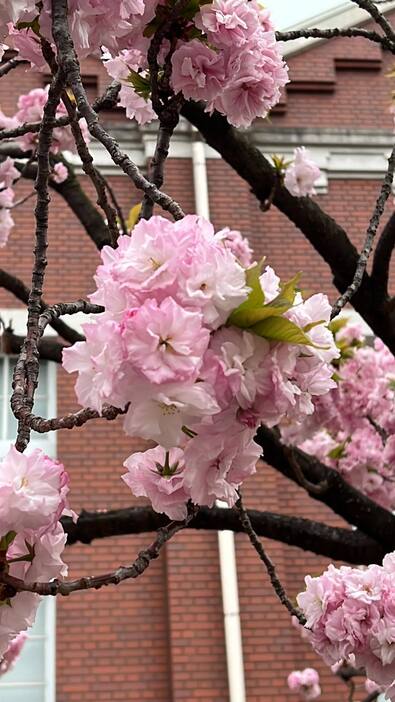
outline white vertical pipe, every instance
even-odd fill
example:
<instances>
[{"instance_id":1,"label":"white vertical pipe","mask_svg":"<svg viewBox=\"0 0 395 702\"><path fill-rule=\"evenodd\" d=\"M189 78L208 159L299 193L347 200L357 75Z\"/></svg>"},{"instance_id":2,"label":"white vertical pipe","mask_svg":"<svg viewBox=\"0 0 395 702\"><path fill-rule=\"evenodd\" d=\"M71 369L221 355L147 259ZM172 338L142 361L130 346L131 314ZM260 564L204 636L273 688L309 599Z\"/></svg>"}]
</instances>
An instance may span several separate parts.
<instances>
[{"instance_id":1,"label":"white vertical pipe","mask_svg":"<svg viewBox=\"0 0 395 702\"><path fill-rule=\"evenodd\" d=\"M226 651L230 702L245 702L246 698L242 638L239 604L236 557L234 533L230 531L218 531L218 539L223 608ZM224 503L217 501L217 507L228 507Z\"/></svg>"},{"instance_id":2,"label":"white vertical pipe","mask_svg":"<svg viewBox=\"0 0 395 702\"><path fill-rule=\"evenodd\" d=\"M245 682L238 588L236 557L234 535L232 531L218 531L218 541L224 624L229 693L229 702L246 702ZM192 128L193 133L192 148L192 160L195 204L196 214L209 219L210 213L205 148L196 129ZM228 507L225 503L217 501L217 507Z\"/></svg>"}]
</instances>

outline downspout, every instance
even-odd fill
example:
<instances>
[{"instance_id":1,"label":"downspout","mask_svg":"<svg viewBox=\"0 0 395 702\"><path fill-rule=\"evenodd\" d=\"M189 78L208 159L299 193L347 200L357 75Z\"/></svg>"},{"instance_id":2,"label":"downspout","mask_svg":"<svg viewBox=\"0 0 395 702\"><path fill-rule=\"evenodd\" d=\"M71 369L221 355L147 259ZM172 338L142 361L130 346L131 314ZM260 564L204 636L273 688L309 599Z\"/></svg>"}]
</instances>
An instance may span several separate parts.
<instances>
[{"instance_id":1,"label":"downspout","mask_svg":"<svg viewBox=\"0 0 395 702\"><path fill-rule=\"evenodd\" d=\"M218 542L224 625L229 694L229 702L246 702L245 682L239 600L236 556L234 535L233 531L218 531ZM209 219L210 215L205 148L198 131L192 126L192 160L195 204L196 214ZM225 503L217 501L217 507L228 507Z\"/></svg>"}]
</instances>

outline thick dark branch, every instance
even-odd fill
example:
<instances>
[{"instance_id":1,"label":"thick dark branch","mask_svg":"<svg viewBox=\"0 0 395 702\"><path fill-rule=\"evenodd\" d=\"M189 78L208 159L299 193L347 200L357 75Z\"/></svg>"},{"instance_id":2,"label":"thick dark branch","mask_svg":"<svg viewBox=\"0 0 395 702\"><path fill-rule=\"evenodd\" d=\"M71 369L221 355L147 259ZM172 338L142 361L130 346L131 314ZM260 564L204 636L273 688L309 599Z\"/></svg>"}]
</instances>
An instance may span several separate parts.
<instances>
[{"instance_id":1,"label":"thick dark branch","mask_svg":"<svg viewBox=\"0 0 395 702\"><path fill-rule=\"evenodd\" d=\"M353 279L358 261L358 252L349 239L346 233L336 221L323 211L312 198L294 198L285 187L277 186L274 197L274 205L296 225L330 267L334 276L334 284L342 294ZM264 205L272 191L276 177L274 169L260 151L250 143L248 137L240 133L228 124L226 119L217 114L210 116L196 103L188 102L182 109L182 114L197 127L209 145L216 150L233 169L245 180L260 203ZM388 298L375 288L369 276L365 273L360 287L352 301L354 307L361 315L377 336L395 353L395 326L391 322L387 308Z\"/></svg>"},{"instance_id":2,"label":"thick dark branch","mask_svg":"<svg viewBox=\"0 0 395 702\"><path fill-rule=\"evenodd\" d=\"M30 62L16 58L12 58L1 65L0 66L0 78L6 75L12 70L21 64L26 64Z\"/></svg>"},{"instance_id":3,"label":"thick dark branch","mask_svg":"<svg viewBox=\"0 0 395 702\"><path fill-rule=\"evenodd\" d=\"M104 220L88 196L82 188L72 166L64 161L67 166L69 174L67 179L62 183L58 184L52 178L49 182L49 186L65 199L70 208L81 223L90 238L98 249L101 250L103 246L111 244L108 228ZM25 159L28 155L19 146L12 144L2 144L0 147L0 161L9 156L15 159ZM16 163L16 167L20 170L24 178L35 180L37 173L37 165L33 163L27 165Z\"/></svg>"},{"instance_id":4,"label":"thick dark branch","mask_svg":"<svg viewBox=\"0 0 395 702\"><path fill-rule=\"evenodd\" d=\"M45 360L53 361L60 364L62 361L62 353L65 346L52 338L45 337L39 341L39 351L40 359ZM8 327L3 332L0 338L2 352L14 355L19 355L25 341L25 337L14 334L12 330Z\"/></svg>"},{"instance_id":5,"label":"thick dark branch","mask_svg":"<svg viewBox=\"0 0 395 702\"><path fill-rule=\"evenodd\" d=\"M8 272L0 268L0 286L6 289L14 295L18 299L27 305L30 292L29 288L17 277L8 273ZM78 341L83 341L85 337L75 330L70 327L60 319L54 318L51 323L52 328L66 341L72 344ZM41 302L41 311L44 311L48 306L43 299Z\"/></svg>"},{"instance_id":6,"label":"thick dark branch","mask_svg":"<svg viewBox=\"0 0 395 702\"><path fill-rule=\"evenodd\" d=\"M336 560L357 564L381 563L385 550L380 544L356 530L332 527L325 524L302 518L262 511L247 510L254 529L258 535L309 551ZM68 536L68 545L79 543L90 544L93 540L111 537L152 532L169 522L165 515L156 513L149 507L132 507L108 512L92 512L82 511L76 524L69 518L62 518L62 524ZM221 530L229 530L237 533L243 530L240 520L234 509L201 507L197 516L188 524L189 529L216 531Z\"/></svg>"},{"instance_id":7,"label":"thick dark branch","mask_svg":"<svg viewBox=\"0 0 395 702\"><path fill-rule=\"evenodd\" d=\"M395 49L393 42L386 37L381 35L376 32L356 27L344 28L346 29L334 28L327 29L319 28L310 28L295 30L284 32L276 32L276 37L278 41L290 41L302 38L317 38L328 39L340 37L355 38L361 37L376 43L381 44L383 48L394 53Z\"/></svg>"},{"instance_id":8,"label":"thick dark branch","mask_svg":"<svg viewBox=\"0 0 395 702\"><path fill-rule=\"evenodd\" d=\"M395 545L395 517L392 513L381 507L347 483L338 472L327 467L311 456L298 449L294 449L294 460L297 460L306 479L312 483L327 483L327 490L319 493L309 492L310 496L314 499L323 502L350 524L356 527L365 534L379 543L388 551L393 550ZM263 449L264 460L281 473L298 484L297 476L289 459L287 448L282 443L274 431L261 426L258 431L256 439Z\"/></svg>"},{"instance_id":9,"label":"thick dark branch","mask_svg":"<svg viewBox=\"0 0 395 702\"><path fill-rule=\"evenodd\" d=\"M393 213L383 229L375 250L371 275L373 283L382 289L384 294L388 294L388 286L390 266L391 259L395 244L395 213Z\"/></svg>"},{"instance_id":10,"label":"thick dark branch","mask_svg":"<svg viewBox=\"0 0 395 702\"><path fill-rule=\"evenodd\" d=\"M369 223L363 248L359 257L354 276L351 283L333 306L331 314L331 318L336 317L356 293L361 285L375 238L386 203L391 193L395 167L395 146L388 161L388 169L381 187L372 216Z\"/></svg>"},{"instance_id":11,"label":"thick dark branch","mask_svg":"<svg viewBox=\"0 0 395 702\"><path fill-rule=\"evenodd\" d=\"M75 580L63 581L53 580L49 582L37 582L29 583L9 575L4 572L0 572L0 582L6 585L15 593L19 591L33 592L43 596L51 596L60 595L67 596L76 591L91 589L98 589L110 585L117 585L125 580L134 579L143 574L153 560L159 556L161 550L168 541L188 524L196 513L197 509L193 506L189 508L187 519L183 522L171 522L158 530L156 538L148 547L140 551L133 563L128 566L121 566L114 571L94 576L83 577Z\"/></svg>"}]
</instances>

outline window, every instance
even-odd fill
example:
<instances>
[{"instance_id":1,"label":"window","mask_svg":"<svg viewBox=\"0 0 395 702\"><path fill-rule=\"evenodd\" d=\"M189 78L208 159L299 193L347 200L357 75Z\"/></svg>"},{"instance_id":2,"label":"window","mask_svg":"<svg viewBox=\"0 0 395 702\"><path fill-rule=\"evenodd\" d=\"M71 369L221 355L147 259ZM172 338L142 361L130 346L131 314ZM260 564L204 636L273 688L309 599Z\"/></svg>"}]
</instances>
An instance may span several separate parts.
<instances>
[{"instance_id":1,"label":"window","mask_svg":"<svg viewBox=\"0 0 395 702\"><path fill-rule=\"evenodd\" d=\"M17 421L10 408L10 400L12 389L12 376L16 360L14 356L0 356L0 458L7 452L11 442L15 440L17 428ZM35 395L34 414L45 417L55 416L56 411L56 371L55 364L45 361L41 361L40 365L39 384ZM41 448L49 455L55 458L56 450L56 438L54 432L43 434L32 432L31 448Z\"/></svg>"},{"instance_id":2,"label":"window","mask_svg":"<svg viewBox=\"0 0 395 702\"><path fill-rule=\"evenodd\" d=\"M25 644L21 656L14 669L0 678L0 699L5 702L55 702L56 697L55 686L55 666L56 662L55 645L55 598L46 597L41 603L35 624L28 632L29 638Z\"/></svg>"},{"instance_id":3,"label":"window","mask_svg":"<svg viewBox=\"0 0 395 702\"><path fill-rule=\"evenodd\" d=\"M55 621L55 598L44 597L39 609L35 625L28 632L29 638L25 645L21 656L14 669L0 677L0 702L56 702L55 680L56 664L55 639L56 632ZM16 357L0 355L0 457L4 456L16 435L17 421L13 415L10 406L12 376ZM56 412L56 364L41 360L40 365L39 384L35 396L34 413L44 417L54 416ZM33 433L29 449L40 448L52 457L56 457L56 437L55 432L44 434Z\"/></svg>"}]
</instances>

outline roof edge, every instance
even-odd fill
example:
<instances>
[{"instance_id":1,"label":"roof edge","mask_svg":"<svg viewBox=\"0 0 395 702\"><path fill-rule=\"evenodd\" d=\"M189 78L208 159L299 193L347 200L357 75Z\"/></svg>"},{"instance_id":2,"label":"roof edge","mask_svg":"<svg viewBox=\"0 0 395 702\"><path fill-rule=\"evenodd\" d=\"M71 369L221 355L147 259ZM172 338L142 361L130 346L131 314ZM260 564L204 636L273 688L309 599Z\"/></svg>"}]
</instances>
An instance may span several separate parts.
<instances>
[{"instance_id":1,"label":"roof edge","mask_svg":"<svg viewBox=\"0 0 395 702\"><path fill-rule=\"evenodd\" d=\"M311 17L287 27L284 31L316 27L327 29L337 27L344 29L364 23L368 22L370 18L367 12L354 5L349 2L341 2L332 9ZM308 50L317 44L328 40L315 38L309 39L302 38L296 40L284 43L283 53L284 57L290 57L294 55ZM395 9L395 0L390 0L382 6L382 11L385 13Z\"/></svg>"}]
</instances>

